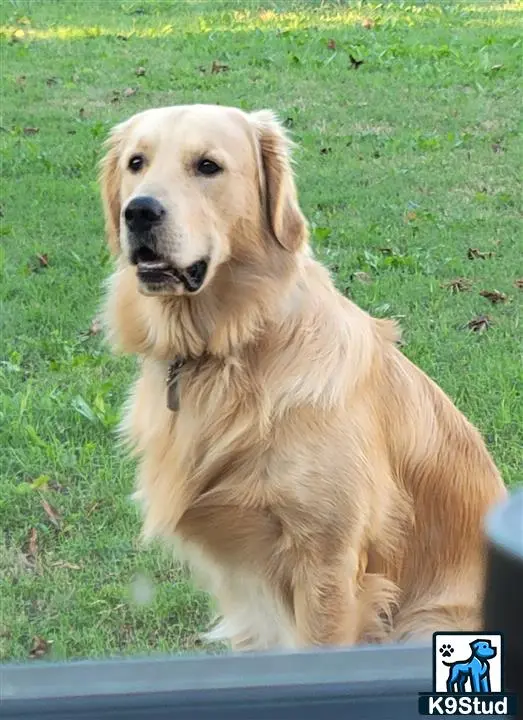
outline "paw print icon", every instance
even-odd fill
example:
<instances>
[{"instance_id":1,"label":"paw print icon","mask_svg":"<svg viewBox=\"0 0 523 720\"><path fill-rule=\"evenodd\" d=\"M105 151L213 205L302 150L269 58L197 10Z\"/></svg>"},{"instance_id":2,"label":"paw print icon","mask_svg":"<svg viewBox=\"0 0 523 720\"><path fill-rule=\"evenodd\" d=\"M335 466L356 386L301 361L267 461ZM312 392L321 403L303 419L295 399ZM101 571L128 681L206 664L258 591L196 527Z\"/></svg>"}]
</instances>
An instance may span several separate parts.
<instances>
[{"instance_id":1,"label":"paw print icon","mask_svg":"<svg viewBox=\"0 0 523 720\"><path fill-rule=\"evenodd\" d=\"M439 651L442 657L446 658L450 658L454 652L454 648L449 644L442 644L442 645L439 649Z\"/></svg>"}]
</instances>

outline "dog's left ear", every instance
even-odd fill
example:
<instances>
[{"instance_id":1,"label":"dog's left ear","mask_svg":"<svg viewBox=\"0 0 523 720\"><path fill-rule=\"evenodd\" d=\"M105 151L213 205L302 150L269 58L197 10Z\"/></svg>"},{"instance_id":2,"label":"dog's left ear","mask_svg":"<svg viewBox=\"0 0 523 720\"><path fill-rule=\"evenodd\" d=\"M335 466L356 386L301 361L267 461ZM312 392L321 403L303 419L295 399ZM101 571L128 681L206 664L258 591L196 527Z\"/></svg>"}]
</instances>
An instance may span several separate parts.
<instances>
[{"instance_id":1,"label":"dog's left ear","mask_svg":"<svg viewBox=\"0 0 523 720\"><path fill-rule=\"evenodd\" d=\"M299 206L294 176L291 165L291 155L292 143L276 116L269 109L250 113L249 118L254 128L259 147L261 160L262 192L267 211L269 228L280 245L290 252L297 251L308 239L307 223Z\"/></svg>"},{"instance_id":2,"label":"dog's left ear","mask_svg":"<svg viewBox=\"0 0 523 720\"><path fill-rule=\"evenodd\" d=\"M105 143L106 153L101 162L99 180L105 219L105 229L107 242L112 253L116 256L120 250L120 214L121 210L120 191L121 180L119 166L120 147L123 133L123 123L112 129Z\"/></svg>"}]
</instances>

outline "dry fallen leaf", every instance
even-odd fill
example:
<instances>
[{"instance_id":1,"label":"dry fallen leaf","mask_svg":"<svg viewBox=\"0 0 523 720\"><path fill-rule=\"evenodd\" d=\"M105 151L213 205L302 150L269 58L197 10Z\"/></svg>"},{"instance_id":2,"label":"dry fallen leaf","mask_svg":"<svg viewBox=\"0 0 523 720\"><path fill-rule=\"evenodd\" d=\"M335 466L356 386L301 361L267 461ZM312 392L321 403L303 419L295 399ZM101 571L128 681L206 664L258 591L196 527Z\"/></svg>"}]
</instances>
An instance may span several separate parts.
<instances>
[{"instance_id":1,"label":"dry fallen leaf","mask_svg":"<svg viewBox=\"0 0 523 720\"><path fill-rule=\"evenodd\" d=\"M102 329L102 324L99 318L96 317L92 320L88 333L91 337L100 333Z\"/></svg>"},{"instance_id":2,"label":"dry fallen leaf","mask_svg":"<svg viewBox=\"0 0 523 720\"><path fill-rule=\"evenodd\" d=\"M41 502L43 508L46 514L51 522L55 527L60 528L60 518L58 513L55 508L53 508L44 498Z\"/></svg>"},{"instance_id":3,"label":"dry fallen leaf","mask_svg":"<svg viewBox=\"0 0 523 720\"><path fill-rule=\"evenodd\" d=\"M479 294L490 301L494 304L507 301L507 295L497 290L490 291L486 290L482 290Z\"/></svg>"},{"instance_id":4,"label":"dry fallen leaf","mask_svg":"<svg viewBox=\"0 0 523 720\"><path fill-rule=\"evenodd\" d=\"M29 530L26 541L24 551L19 554L20 560L23 567L28 570L35 570L36 566L38 551L37 532L34 527Z\"/></svg>"},{"instance_id":5,"label":"dry fallen leaf","mask_svg":"<svg viewBox=\"0 0 523 720\"><path fill-rule=\"evenodd\" d=\"M485 259L490 258L494 256L494 252L490 251L485 252L481 251L477 248L469 248L467 252L467 256L469 260L478 259Z\"/></svg>"},{"instance_id":6,"label":"dry fallen leaf","mask_svg":"<svg viewBox=\"0 0 523 720\"><path fill-rule=\"evenodd\" d=\"M412 222L416 220L417 219L417 215L416 212L412 211L410 211L406 213L405 218L405 223Z\"/></svg>"},{"instance_id":7,"label":"dry fallen leaf","mask_svg":"<svg viewBox=\"0 0 523 720\"><path fill-rule=\"evenodd\" d=\"M141 66L136 69L135 73L138 77L143 76L146 74L146 70L145 67Z\"/></svg>"},{"instance_id":8,"label":"dry fallen leaf","mask_svg":"<svg viewBox=\"0 0 523 720\"><path fill-rule=\"evenodd\" d=\"M86 517L90 517L92 513L96 511L103 505L103 501L94 501L87 506L86 511Z\"/></svg>"},{"instance_id":9,"label":"dry fallen leaf","mask_svg":"<svg viewBox=\"0 0 523 720\"><path fill-rule=\"evenodd\" d=\"M454 293L460 292L464 292L470 290L472 284L470 280L462 277L457 277L447 283L442 284L441 287L449 290Z\"/></svg>"},{"instance_id":10,"label":"dry fallen leaf","mask_svg":"<svg viewBox=\"0 0 523 720\"><path fill-rule=\"evenodd\" d=\"M28 268L30 272L38 272L49 267L49 259L47 253L38 254L31 259L28 263Z\"/></svg>"},{"instance_id":11,"label":"dry fallen leaf","mask_svg":"<svg viewBox=\"0 0 523 720\"><path fill-rule=\"evenodd\" d=\"M119 634L122 642L126 643L131 641L133 637L134 628L132 624L127 623L120 626L119 630Z\"/></svg>"},{"instance_id":12,"label":"dry fallen leaf","mask_svg":"<svg viewBox=\"0 0 523 720\"><path fill-rule=\"evenodd\" d=\"M523 290L523 278L519 278L514 281L514 287L519 288L517 289Z\"/></svg>"},{"instance_id":13,"label":"dry fallen leaf","mask_svg":"<svg viewBox=\"0 0 523 720\"><path fill-rule=\"evenodd\" d=\"M32 645L28 655L32 659L36 659L41 657L49 651L50 647L50 643L46 640L39 636L35 636L32 641Z\"/></svg>"},{"instance_id":14,"label":"dry fallen leaf","mask_svg":"<svg viewBox=\"0 0 523 720\"><path fill-rule=\"evenodd\" d=\"M81 566L71 563L63 561L57 561L50 564L53 565L51 566L58 568L74 570L81 570Z\"/></svg>"},{"instance_id":15,"label":"dry fallen leaf","mask_svg":"<svg viewBox=\"0 0 523 720\"><path fill-rule=\"evenodd\" d=\"M358 70L359 68L364 62L363 60L358 60L351 54L349 54L350 65L352 69Z\"/></svg>"},{"instance_id":16,"label":"dry fallen leaf","mask_svg":"<svg viewBox=\"0 0 523 720\"><path fill-rule=\"evenodd\" d=\"M329 39L327 45L328 49L332 50L336 50L336 41L333 39Z\"/></svg>"},{"instance_id":17,"label":"dry fallen leaf","mask_svg":"<svg viewBox=\"0 0 523 720\"><path fill-rule=\"evenodd\" d=\"M128 87L123 92L123 96L126 97L130 97L136 94L137 92L138 91L134 88Z\"/></svg>"},{"instance_id":18,"label":"dry fallen leaf","mask_svg":"<svg viewBox=\"0 0 523 720\"><path fill-rule=\"evenodd\" d=\"M370 18L365 18L362 22L362 27L366 29L371 29L375 27L375 21Z\"/></svg>"},{"instance_id":19,"label":"dry fallen leaf","mask_svg":"<svg viewBox=\"0 0 523 720\"><path fill-rule=\"evenodd\" d=\"M68 493L68 489L55 480L51 480L48 485L49 489L62 494L66 494Z\"/></svg>"},{"instance_id":20,"label":"dry fallen leaf","mask_svg":"<svg viewBox=\"0 0 523 720\"><path fill-rule=\"evenodd\" d=\"M37 530L33 527L29 532L27 543L27 556L35 561L38 553L37 534Z\"/></svg>"},{"instance_id":21,"label":"dry fallen leaf","mask_svg":"<svg viewBox=\"0 0 523 720\"><path fill-rule=\"evenodd\" d=\"M481 333L488 329L491 324L490 319L488 315L480 315L467 323L467 327L471 330L475 332Z\"/></svg>"},{"instance_id":22,"label":"dry fallen leaf","mask_svg":"<svg viewBox=\"0 0 523 720\"><path fill-rule=\"evenodd\" d=\"M34 135L38 133L40 129L39 127L35 127L30 126L22 128L25 135Z\"/></svg>"},{"instance_id":23,"label":"dry fallen leaf","mask_svg":"<svg viewBox=\"0 0 523 720\"><path fill-rule=\"evenodd\" d=\"M229 66L218 61L214 60L212 64L211 71L212 74L216 74L221 72L225 72L229 70Z\"/></svg>"},{"instance_id":24,"label":"dry fallen leaf","mask_svg":"<svg viewBox=\"0 0 523 720\"><path fill-rule=\"evenodd\" d=\"M363 271L358 271L354 273L354 278L358 280L360 282L364 284L371 284L373 281L372 277L367 273Z\"/></svg>"}]
</instances>

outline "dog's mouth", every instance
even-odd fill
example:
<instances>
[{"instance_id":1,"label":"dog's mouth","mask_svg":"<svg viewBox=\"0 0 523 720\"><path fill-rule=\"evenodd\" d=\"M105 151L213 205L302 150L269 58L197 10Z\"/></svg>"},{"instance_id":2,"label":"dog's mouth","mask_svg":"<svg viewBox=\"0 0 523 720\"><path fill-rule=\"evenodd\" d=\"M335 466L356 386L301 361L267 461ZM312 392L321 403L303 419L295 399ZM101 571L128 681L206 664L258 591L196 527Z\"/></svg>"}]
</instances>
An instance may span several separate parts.
<instances>
[{"instance_id":1,"label":"dog's mouth","mask_svg":"<svg viewBox=\"0 0 523 720\"><path fill-rule=\"evenodd\" d=\"M172 291L177 294L183 289L189 293L195 293L201 288L207 274L209 262L207 258L203 258L185 268L180 268L175 266L151 252L147 253L138 251L132 259L133 264L137 265L137 275L140 282L149 292L167 292Z\"/></svg>"}]
</instances>

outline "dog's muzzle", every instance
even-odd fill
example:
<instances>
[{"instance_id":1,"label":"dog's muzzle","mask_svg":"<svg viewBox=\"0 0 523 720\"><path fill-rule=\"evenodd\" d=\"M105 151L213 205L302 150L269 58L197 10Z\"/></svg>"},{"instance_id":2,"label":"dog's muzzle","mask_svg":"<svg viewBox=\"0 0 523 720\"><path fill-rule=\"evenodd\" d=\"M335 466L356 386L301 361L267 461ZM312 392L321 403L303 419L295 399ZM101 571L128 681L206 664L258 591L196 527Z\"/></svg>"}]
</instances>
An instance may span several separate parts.
<instances>
[{"instance_id":1,"label":"dog's muzzle","mask_svg":"<svg viewBox=\"0 0 523 720\"><path fill-rule=\"evenodd\" d=\"M203 258L185 268L179 268L158 256L148 248L139 248L132 253L131 262L137 266L137 276L141 283L151 289L182 285L188 293L194 293L200 289L205 279L208 269L208 258Z\"/></svg>"}]
</instances>

